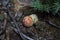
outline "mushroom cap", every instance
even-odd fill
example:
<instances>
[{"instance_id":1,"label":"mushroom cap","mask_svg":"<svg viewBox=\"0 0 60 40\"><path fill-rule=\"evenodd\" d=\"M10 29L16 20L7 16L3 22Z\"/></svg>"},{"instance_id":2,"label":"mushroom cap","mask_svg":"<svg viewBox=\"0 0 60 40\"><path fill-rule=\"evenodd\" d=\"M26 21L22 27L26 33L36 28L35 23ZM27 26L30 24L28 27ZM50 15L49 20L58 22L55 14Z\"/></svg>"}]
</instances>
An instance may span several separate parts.
<instances>
[{"instance_id":1,"label":"mushroom cap","mask_svg":"<svg viewBox=\"0 0 60 40\"><path fill-rule=\"evenodd\" d=\"M23 22L24 26L29 27L33 25L33 22L31 17L29 16L27 16L23 18Z\"/></svg>"}]
</instances>

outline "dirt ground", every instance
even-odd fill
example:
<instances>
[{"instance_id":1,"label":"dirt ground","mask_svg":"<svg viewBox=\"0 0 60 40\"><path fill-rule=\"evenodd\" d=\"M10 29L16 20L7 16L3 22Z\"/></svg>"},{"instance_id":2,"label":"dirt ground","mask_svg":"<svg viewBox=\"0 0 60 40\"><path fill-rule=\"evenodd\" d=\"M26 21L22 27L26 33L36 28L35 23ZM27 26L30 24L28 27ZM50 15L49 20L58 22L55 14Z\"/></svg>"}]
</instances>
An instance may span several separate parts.
<instances>
[{"instance_id":1,"label":"dirt ground","mask_svg":"<svg viewBox=\"0 0 60 40\"><path fill-rule=\"evenodd\" d=\"M20 21L17 21L18 24L18 26L22 33L35 40L60 40L60 19L58 17L51 16L52 15L44 16L44 15L40 14L41 16L39 17L39 15L37 14L38 18L39 18L39 21L37 23L32 26L28 28L22 25ZM7 18L7 22L5 27L3 26L4 20L3 21L0 21L1 26L0 26L0 38L1 40L22 40L22 39L19 34L15 32L17 30L14 28L15 25L14 25L14 22L11 19ZM15 29L15 31L13 29ZM26 38L25 40L27 40ZM10 22L12 22L10 23ZM11 24L11 23L13 23ZM12 25L13 24L13 26ZM24 15L23 15L24 16Z\"/></svg>"},{"instance_id":2,"label":"dirt ground","mask_svg":"<svg viewBox=\"0 0 60 40\"><path fill-rule=\"evenodd\" d=\"M51 13L48 14L48 13L45 12L40 12L40 10L39 11L29 7L26 10L24 6L23 9L19 10L19 8L17 7L17 12L16 12L16 9L15 12L12 9L12 8L10 8L10 4L7 6L7 9L5 7L0 7L0 40L60 40L60 16L56 15L55 16ZM24 17L32 14L36 14L38 16L38 22L36 24L33 24L31 27L27 27L23 25L22 20ZM33 9L33 10L30 10L30 9ZM10 9L8 9L9 7ZM15 5L16 6L17 4ZM28 4L27 4L28 5ZM12 10L12 11L11 11ZM19 11L18 10L19 10ZM23 10L23 11L22 10ZM13 12L12 11L13 11Z\"/></svg>"}]
</instances>

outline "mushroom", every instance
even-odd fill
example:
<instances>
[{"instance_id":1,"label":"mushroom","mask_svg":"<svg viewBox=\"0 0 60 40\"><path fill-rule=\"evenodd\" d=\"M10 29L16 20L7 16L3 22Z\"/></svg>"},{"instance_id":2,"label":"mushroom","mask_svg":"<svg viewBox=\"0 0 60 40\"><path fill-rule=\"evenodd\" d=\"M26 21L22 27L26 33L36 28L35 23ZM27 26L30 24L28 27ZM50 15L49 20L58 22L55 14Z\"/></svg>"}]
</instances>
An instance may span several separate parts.
<instances>
[{"instance_id":1,"label":"mushroom","mask_svg":"<svg viewBox=\"0 0 60 40\"><path fill-rule=\"evenodd\" d=\"M33 25L33 22L31 17L29 16L27 16L23 18L23 22L24 26L29 27Z\"/></svg>"},{"instance_id":2,"label":"mushroom","mask_svg":"<svg viewBox=\"0 0 60 40\"><path fill-rule=\"evenodd\" d=\"M38 19L38 18L36 14L31 14L33 15L26 16L23 18L23 22L24 26L29 27L36 23L37 23Z\"/></svg>"}]
</instances>

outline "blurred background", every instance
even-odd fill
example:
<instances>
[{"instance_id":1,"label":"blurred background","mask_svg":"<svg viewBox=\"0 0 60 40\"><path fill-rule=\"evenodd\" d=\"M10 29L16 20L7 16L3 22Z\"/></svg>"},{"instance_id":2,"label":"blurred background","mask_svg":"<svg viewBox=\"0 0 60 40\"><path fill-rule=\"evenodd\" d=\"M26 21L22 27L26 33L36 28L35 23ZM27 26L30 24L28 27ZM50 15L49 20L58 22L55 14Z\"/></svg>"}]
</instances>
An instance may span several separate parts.
<instances>
[{"instance_id":1,"label":"blurred background","mask_svg":"<svg viewBox=\"0 0 60 40\"><path fill-rule=\"evenodd\" d=\"M0 0L0 40L60 40L60 0ZM33 25L28 27L24 26L23 22L22 22L24 17L27 16L31 15L34 14L38 17L38 22L34 24ZM32 17L34 17L33 15Z\"/></svg>"}]
</instances>

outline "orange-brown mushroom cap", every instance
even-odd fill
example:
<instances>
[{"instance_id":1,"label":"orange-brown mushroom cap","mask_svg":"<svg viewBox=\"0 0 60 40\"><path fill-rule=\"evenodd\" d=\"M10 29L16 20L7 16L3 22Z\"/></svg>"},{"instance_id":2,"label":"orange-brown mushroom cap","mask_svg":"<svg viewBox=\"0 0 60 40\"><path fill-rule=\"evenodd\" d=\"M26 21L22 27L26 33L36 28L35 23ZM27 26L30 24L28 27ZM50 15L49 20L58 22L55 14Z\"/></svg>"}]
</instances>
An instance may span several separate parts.
<instances>
[{"instance_id":1,"label":"orange-brown mushroom cap","mask_svg":"<svg viewBox=\"0 0 60 40\"><path fill-rule=\"evenodd\" d=\"M29 16L27 16L23 18L23 22L24 26L29 27L33 25L33 22L31 17Z\"/></svg>"}]
</instances>

